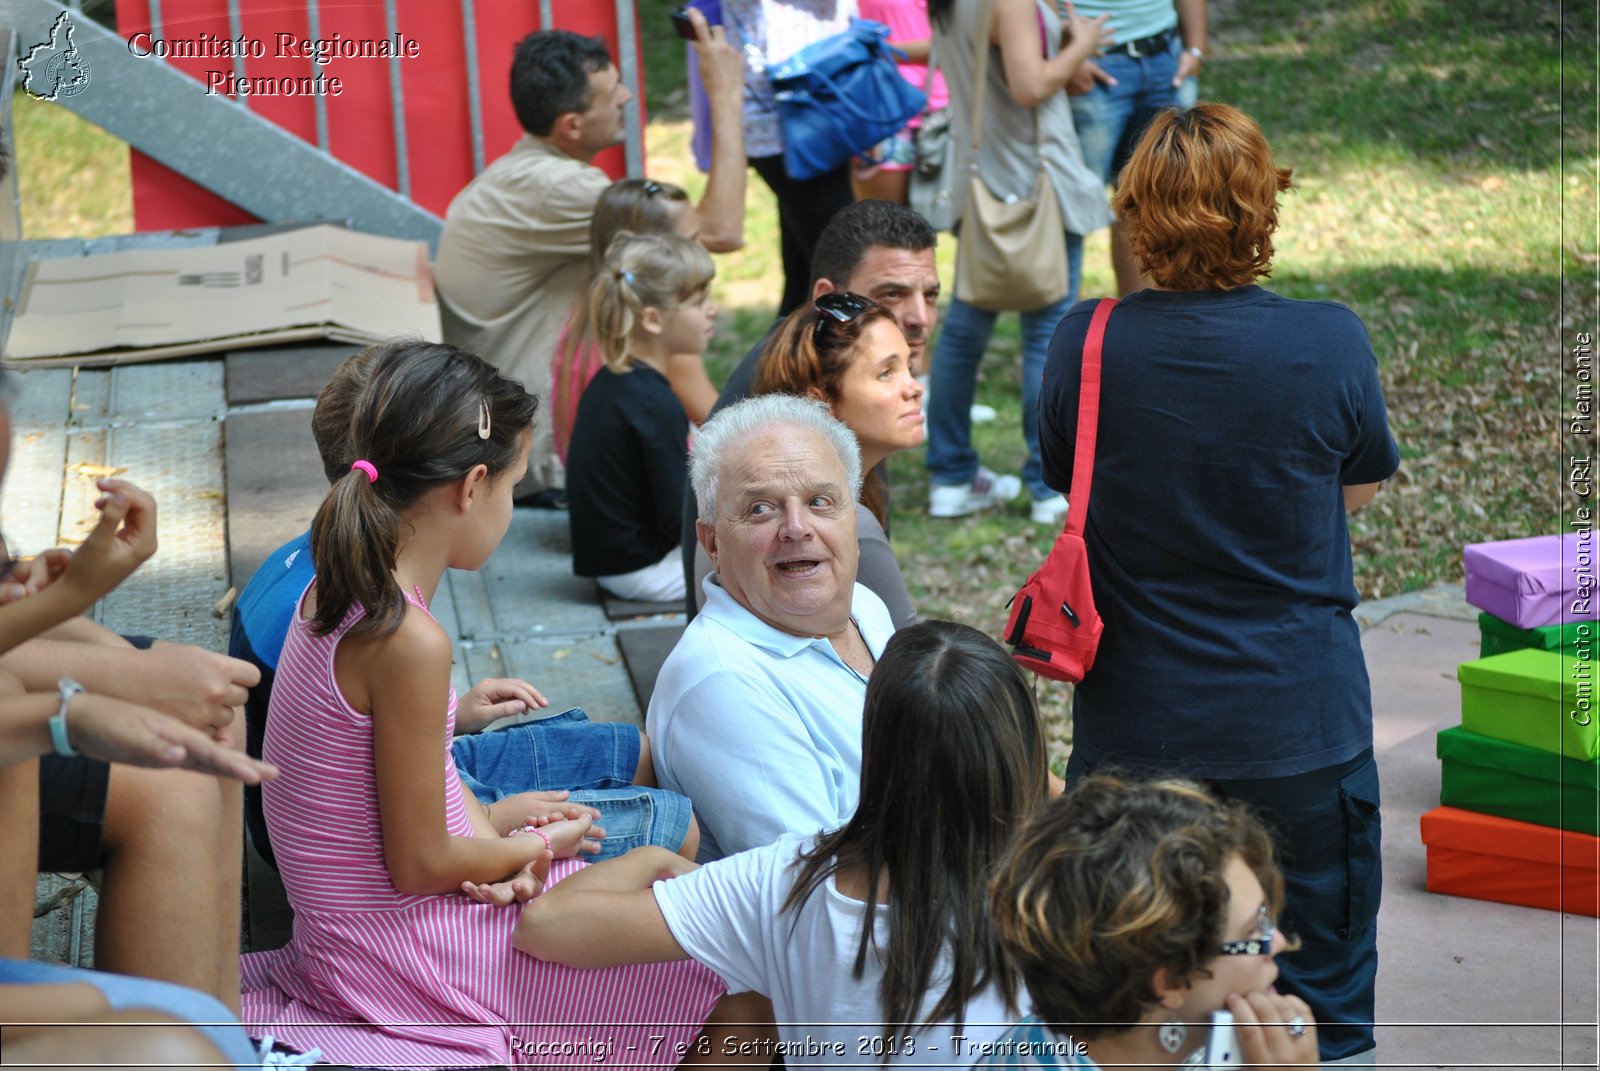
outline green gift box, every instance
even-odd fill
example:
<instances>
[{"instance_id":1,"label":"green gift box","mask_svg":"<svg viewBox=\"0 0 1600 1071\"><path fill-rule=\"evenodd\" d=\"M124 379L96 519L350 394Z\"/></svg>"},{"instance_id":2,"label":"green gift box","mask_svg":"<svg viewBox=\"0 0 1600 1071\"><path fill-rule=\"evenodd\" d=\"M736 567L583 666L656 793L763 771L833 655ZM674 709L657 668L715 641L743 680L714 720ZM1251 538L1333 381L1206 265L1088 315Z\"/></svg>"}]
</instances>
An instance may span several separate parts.
<instances>
[{"instance_id":1,"label":"green gift box","mask_svg":"<svg viewBox=\"0 0 1600 1071\"><path fill-rule=\"evenodd\" d=\"M1436 752L1442 764L1440 803L1459 809L1600 836L1600 763L1579 761L1541 750L1473 733L1461 728L1448 728L1437 734Z\"/></svg>"},{"instance_id":2,"label":"green gift box","mask_svg":"<svg viewBox=\"0 0 1600 1071\"><path fill-rule=\"evenodd\" d=\"M1487 612L1480 612L1478 619L1480 634L1480 656L1485 657L1526 648L1559 652L1578 656L1580 645L1592 654L1599 629L1594 621L1575 621L1564 624L1528 629L1519 628Z\"/></svg>"},{"instance_id":3,"label":"green gift box","mask_svg":"<svg viewBox=\"0 0 1600 1071\"><path fill-rule=\"evenodd\" d=\"M1461 685L1462 727L1471 732L1590 762L1600 755L1600 739L1594 706L1594 678L1597 667L1593 661L1548 651L1523 649L1463 663L1457 669Z\"/></svg>"}]
</instances>

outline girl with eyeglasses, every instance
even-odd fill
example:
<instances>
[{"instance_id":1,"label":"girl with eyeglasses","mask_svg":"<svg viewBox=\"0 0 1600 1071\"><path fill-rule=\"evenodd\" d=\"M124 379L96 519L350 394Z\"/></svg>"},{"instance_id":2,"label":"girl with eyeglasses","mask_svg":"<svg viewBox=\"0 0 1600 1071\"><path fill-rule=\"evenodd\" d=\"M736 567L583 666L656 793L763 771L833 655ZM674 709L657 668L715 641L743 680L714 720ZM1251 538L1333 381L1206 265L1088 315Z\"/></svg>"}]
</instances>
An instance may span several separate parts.
<instances>
[{"instance_id":1,"label":"girl with eyeglasses","mask_svg":"<svg viewBox=\"0 0 1600 1071\"><path fill-rule=\"evenodd\" d=\"M1219 800L1194 783L1178 780L1140 782L1102 774L1086 778L1036 813L1021 831L992 883L992 914L1006 952L1025 982L1034 1012L982 1054L981 1066L1080 1068L1206 1066L1214 1012L1227 1011L1233 1018L1235 1066L1291 1067L1318 1064L1316 1025L1306 1002L1273 989L1278 972L1274 957L1285 945L1273 922L1282 908L1283 882L1266 829L1243 805Z\"/></svg>"},{"instance_id":2,"label":"girl with eyeglasses","mask_svg":"<svg viewBox=\"0 0 1600 1071\"><path fill-rule=\"evenodd\" d=\"M595 578L602 589L619 598L654 602L683 601L686 589L678 543L687 475L688 420L667 379L673 354L702 355L712 336L717 308L708 291L715 270L708 253L695 242L677 235L622 235L613 243L588 295L592 331L607 361L581 397L567 461L569 514L575 575Z\"/></svg>"}]
</instances>

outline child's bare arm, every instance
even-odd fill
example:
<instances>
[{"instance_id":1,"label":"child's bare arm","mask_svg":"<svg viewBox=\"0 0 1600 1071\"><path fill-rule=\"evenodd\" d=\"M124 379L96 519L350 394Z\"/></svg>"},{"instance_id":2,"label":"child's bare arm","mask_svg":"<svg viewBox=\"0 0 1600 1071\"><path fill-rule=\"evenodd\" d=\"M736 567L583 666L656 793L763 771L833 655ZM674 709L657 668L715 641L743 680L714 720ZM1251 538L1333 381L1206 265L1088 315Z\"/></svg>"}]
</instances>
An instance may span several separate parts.
<instances>
[{"instance_id":1,"label":"child's bare arm","mask_svg":"<svg viewBox=\"0 0 1600 1071\"><path fill-rule=\"evenodd\" d=\"M654 883L698 869L695 864L661 847L638 848L619 858L594 865L568 877L527 904L512 941L516 948L540 958L573 967L592 968L683 959L688 957L671 932L650 888Z\"/></svg>"},{"instance_id":2,"label":"child's bare arm","mask_svg":"<svg viewBox=\"0 0 1600 1071\"><path fill-rule=\"evenodd\" d=\"M448 834L445 817L445 784L441 772L445 713L449 689L450 641L441 628L421 611L411 611L394 633L384 637L348 636L339 645L335 665L339 685L351 704L372 714L375 770L386 865L396 889L409 894L435 894L459 891L463 882L490 883L504 880L536 860L546 848L540 838L456 837Z\"/></svg>"}]
</instances>

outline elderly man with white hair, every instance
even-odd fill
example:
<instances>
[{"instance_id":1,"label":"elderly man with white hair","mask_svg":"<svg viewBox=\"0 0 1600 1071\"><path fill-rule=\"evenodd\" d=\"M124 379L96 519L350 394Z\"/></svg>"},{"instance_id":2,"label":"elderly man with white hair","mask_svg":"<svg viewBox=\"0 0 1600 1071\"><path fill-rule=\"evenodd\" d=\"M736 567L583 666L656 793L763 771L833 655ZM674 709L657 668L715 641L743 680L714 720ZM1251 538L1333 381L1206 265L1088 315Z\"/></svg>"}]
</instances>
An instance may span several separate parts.
<instances>
[{"instance_id":1,"label":"elderly man with white hair","mask_svg":"<svg viewBox=\"0 0 1600 1071\"><path fill-rule=\"evenodd\" d=\"M861 755L861 724L866 682L894 627L880 598L855 582L858 560L855 508L862 473L856 438L822 403L785 395L765 395L729 406L702 427L694 445L689 476L699 505L696 533L716 569L705 581L706 604L669 655L658 677L646 719L660 784L690 797L701 822L701 862L772 842L785 832L809 834L843 824L856 807Z\"/></svg>"}]
</instances>

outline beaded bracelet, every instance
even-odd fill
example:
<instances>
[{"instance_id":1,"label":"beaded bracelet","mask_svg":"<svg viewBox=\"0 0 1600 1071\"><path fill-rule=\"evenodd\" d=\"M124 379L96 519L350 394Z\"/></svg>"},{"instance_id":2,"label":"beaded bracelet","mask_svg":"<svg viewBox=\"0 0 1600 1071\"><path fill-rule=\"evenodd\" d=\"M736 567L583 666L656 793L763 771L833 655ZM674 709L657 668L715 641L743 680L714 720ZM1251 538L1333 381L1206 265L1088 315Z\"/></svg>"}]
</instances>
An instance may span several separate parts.
<instances>
[{"instance_id":1,"label":"beaded bracelet","mask_svg":"<svg viewBox=\"0 0 1600 1071\"><path fill-rule=\"evenodd\" d=\"M506 835L512 837L522 834L530 833L536 835L544 842L547 849L551 851L553 856L553 847L548 836L543 830L536 826L530 824L514 829Z\"/></svg>"}]
</instances>

